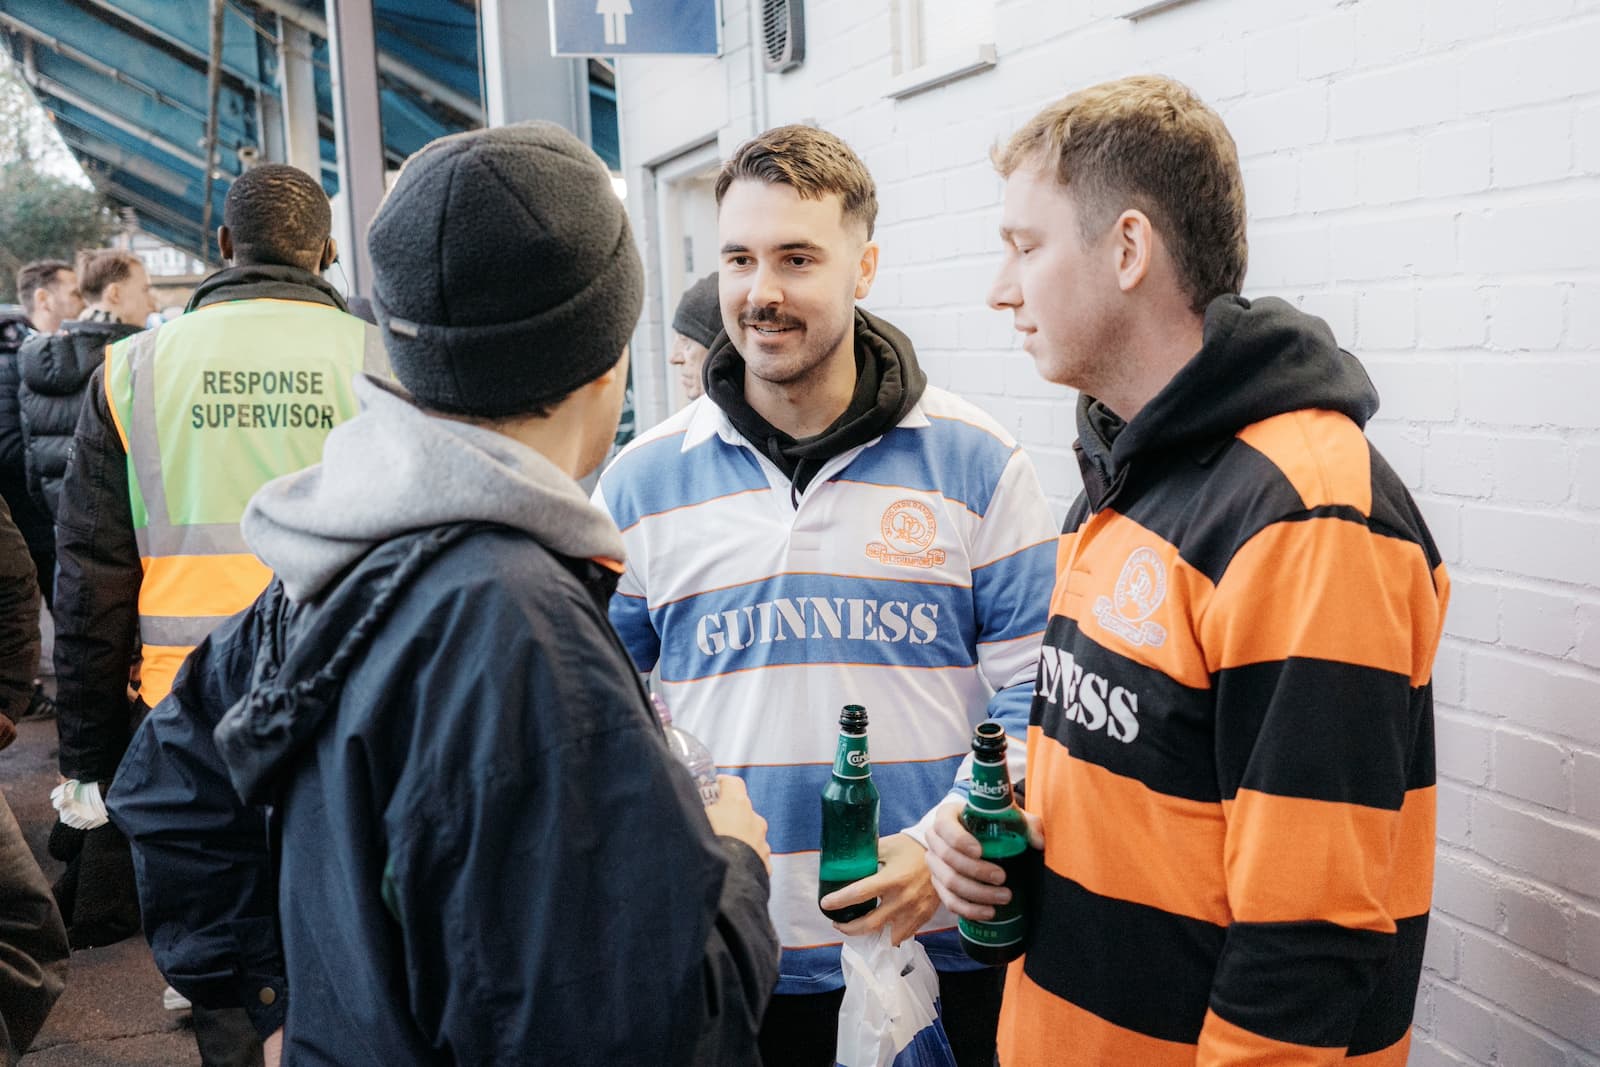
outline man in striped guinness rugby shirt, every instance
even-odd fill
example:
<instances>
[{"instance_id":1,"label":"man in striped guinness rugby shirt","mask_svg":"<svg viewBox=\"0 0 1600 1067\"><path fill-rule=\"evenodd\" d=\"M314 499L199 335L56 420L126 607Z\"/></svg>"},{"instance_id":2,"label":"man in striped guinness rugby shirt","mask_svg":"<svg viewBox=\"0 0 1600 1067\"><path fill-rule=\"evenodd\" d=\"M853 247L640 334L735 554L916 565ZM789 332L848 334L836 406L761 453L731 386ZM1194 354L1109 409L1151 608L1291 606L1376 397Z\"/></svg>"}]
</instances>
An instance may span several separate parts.
<instances>
[{"instance_id":1,"label":"man in striped guinness rugby shirt","mask_svg":"<svg viewBox=\"0 0 1600 1067\"><path fill-rule=\"evenodd\" d=\"M707 744L724 772L743 778L773 847L771 913L784 948L777 986L762 1024L759 1053L766 1067L830 1067L836 1060L843 939L886 930L895 944L916 933L939 976L942 1020L960 1067L992 1067L1002 977L965 956L949 913L940 908L923 855L925 828L945 799L966 796L971 730L983 718L999 719L1020 737L1026 728L1034 664L1046 619L1054 549L1053 522L1031 461L999 423L965 400L927 382L910 337L862 308L878 271L876 183L849 145L826 130L792 125L766 131L737 148L717 179L721 329L712 341L703 370L704 396L632 441L603 476L595 499L621 528L629 562L609 607L612 621L640 671L651 671L677 722ZM840 704L861 703L870 712L873 777L881 794L879 872L828 895L830 910L878 899L869 913L839 925L819 911L820 792L832 773ZM1024 745L1017 744L1012 765L1020 777Z\"/></svg>"},{"instance_id":2,"label":"man in striped guinness rugby shirt","mask_svg":"<svg viewBox=\"0 0 1600 1067\"><path fill-rule=\"evenodd\" d=\"M1006 186L1001 229L1005 255L989 302L1011 312L1042 377L1079 388L1077 452L1085 489L1067 515L1030 720L1025 801L1044 848L1030 952L1009 971L999 1044L1004 1066L1404 1064L1431 899L1435 811L1431 672L1449 589L1439 555L1413 500L1361 431L1379 401L1359 361L1339 348L1326 324L1278 300L1239 297L1246 266L1245 205L1235 146L1219 117L1180 84L1138 76L1076 92L1038 114L995 157ZM940 895L956 913L982 919L1004 894L950 805L936 818L928 858Z\"/></svg>"}]
</instances>

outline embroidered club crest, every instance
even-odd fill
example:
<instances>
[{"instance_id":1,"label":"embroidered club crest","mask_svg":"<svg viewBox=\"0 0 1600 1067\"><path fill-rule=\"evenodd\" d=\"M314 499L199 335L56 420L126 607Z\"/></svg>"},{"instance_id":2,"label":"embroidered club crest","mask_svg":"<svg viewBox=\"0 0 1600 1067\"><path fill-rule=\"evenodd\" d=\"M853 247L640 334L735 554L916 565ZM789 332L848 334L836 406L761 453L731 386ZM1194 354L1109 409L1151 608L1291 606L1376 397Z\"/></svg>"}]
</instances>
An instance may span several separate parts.
<instances>
[{"instance_id":1,"label":"embroidered club crest","mask_svg":"<svg viewBox=\"0 0 1600 1067\"><path fill-rule=\"evenodd\" d=\"M1147 547L1141 547L1132 552L1122 568L1111 597L1099 596L1092 611L1102 627L1136 646L1158 647L1166 641L1167 630L1157 623L1148 621L1164 601L1167 583L1164 564L1155 551Z\"/></svg>"},{"instance_id":2,"label":"embroidered club crest","mask_svg":"<svg viewBox=\"0 0 1600 1067\"><path fill-rule=\"evenodd\" d=\"M867 556L887 565L907 567L929 568L943 564L947 558L944 549L932 548L938 529L935 515L931 509L919 501L906 499L892 503L882 516L879 529L884 541L868 543L865 550Z\"/></svg>"}]
</instances>

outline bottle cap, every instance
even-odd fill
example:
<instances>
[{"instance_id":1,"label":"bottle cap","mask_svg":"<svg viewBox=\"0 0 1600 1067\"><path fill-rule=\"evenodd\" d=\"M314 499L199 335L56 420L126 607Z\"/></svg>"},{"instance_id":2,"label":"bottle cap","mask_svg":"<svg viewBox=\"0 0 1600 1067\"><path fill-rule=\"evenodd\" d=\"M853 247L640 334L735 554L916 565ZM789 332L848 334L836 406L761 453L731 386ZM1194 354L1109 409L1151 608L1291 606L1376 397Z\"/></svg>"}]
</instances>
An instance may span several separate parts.
<instances>
[{"instance_id":1,"label":"bottle cap","mask_svg":"<svg viewBox=\"0 0 1600 1067\"><path fill-rule=\"evenodd\" d=\"M854 733L864 733L868 724L868 717L866 709L859 705L845 705L841 711L839 721L841 729Z\"/></svg>"}]
</instances>

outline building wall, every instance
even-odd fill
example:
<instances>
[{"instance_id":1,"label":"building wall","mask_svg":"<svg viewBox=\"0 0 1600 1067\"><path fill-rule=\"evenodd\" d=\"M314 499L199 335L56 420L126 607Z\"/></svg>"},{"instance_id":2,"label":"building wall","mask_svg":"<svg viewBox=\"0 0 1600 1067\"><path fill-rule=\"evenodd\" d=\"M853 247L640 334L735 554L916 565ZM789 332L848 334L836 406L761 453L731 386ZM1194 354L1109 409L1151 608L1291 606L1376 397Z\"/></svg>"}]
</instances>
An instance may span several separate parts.
<instances>
[{"instance_id":1,"label":"building wall","mask_svg":"<svg viewBox=\"0 0 1600 1067\"><path fill-rule=\"evenodd\" d=\"M986 152L1045 102L1108 77L1153 69L1182 78L1222 112L1239 143L1251 209L1249 295L1280 294L1328 320L1342 343L1363 357L1384 399L1369 433L1420 500L1456 585L1435 677L1438 704L1439 834L1437 888L1412 1063L1535 1067L1600 1063L1600 180L1600 0L1194 0L1135 21L1114 16L1139 4L1106 0L998 0L994 9L994 67L902 100L885 96L896 75L894 0L807 0L807 63L782 76L751 77L748 0L727 0L721 59L624 59L619 65L624 158L636 228L648 247L656 229L649 162L710 138L726 153L762 122L815 121L847 138L879 181L882 276L867 303L913 337L932 380L975 400L1008 425L1033 455L1058 513L1077 491L1070 392L1040 381L1014 342L1008 318L983 304L996 261L999 188ZM649 381L663 359L658 249L651 247L652 301L636 340L642 422L664 415L670 399Z\"/></svg>"}]
</instances>

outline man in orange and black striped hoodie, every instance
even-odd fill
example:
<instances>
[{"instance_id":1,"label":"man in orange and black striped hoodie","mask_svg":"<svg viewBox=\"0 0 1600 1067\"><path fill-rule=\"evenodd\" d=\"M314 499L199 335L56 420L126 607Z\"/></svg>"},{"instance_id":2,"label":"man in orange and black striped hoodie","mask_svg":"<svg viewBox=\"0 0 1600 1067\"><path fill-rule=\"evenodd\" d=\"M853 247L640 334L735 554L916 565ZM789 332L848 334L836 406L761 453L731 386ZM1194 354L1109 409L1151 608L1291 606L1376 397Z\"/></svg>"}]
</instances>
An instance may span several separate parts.
<instances>
[{"instance_id":1,"label":"man in orange and black striped hoodie","mask_svg":"<svg viewBox=\"0 0 1600 1067\"><path fill-rule=\"evenodd\" d=\"M1001 231L1006 253L989 302L1011 312L1042 377L1079 389L1077 452L1085 489L1066 519L1029 727L1025 805L1044 856L1032 900L1030 950L1009 971L999 1037L1003 1067L1405 1064L1431 898L1435 816L1431 671L1449 590L1439 554L1405 485L1362 434L1379 398L1358 360L1340 349L1326 324L1277 299L1243 300L1246 212L1235 146L1219 117L1182 86L1164 78L1134 77L1080 91L1044 110L995 155L1006 185ZM982 920L1007 892L950 805L930 836L929 862L940 895L957 914Z\"/></svg>"}]
</instances>

